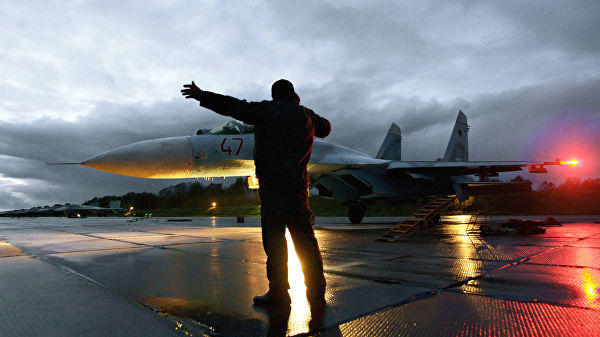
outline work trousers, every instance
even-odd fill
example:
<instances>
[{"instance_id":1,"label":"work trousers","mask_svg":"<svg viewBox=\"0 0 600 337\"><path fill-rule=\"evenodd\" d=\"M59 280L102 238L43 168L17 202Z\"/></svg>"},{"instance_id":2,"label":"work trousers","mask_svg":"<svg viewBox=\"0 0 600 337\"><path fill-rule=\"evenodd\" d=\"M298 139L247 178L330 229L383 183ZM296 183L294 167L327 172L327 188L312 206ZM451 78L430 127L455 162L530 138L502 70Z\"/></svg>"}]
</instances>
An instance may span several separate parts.
<instances>
[{"instance_id":1,"label":"work trousers","mask_svg":"<svg viewBox=\"0 0 600 337\"><path fill-rule=\"evenodd\" d=\"M312 216L308 204L308 192L305 188L292 190L281 191L282 187L268 189L261 186L260 191L261 202L262 234L263 246L267 256L267 275L270 289L277 290L289 289L287 260L288 260L285 232L286 226L289 230L297 254L300 261L307 289L317 291L325 288L325 282L322 259L319 248L312 226Z\"/></svg>"}]
</instances>

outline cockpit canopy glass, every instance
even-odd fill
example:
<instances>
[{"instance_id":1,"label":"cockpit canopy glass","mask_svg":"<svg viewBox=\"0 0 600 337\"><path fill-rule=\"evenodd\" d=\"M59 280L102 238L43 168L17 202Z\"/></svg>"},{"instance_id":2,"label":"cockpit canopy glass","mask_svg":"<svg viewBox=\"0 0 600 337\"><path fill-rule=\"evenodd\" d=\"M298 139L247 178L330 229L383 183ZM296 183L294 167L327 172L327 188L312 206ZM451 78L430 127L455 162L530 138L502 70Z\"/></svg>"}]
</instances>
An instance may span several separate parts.
<instances>
[{"instance_id":1,"label":"cockpit canopy glass","mask_svg":"<svg viewBox=\"0 0 600 337\"><path fill-rule=\"evenodd\" d=\"M254 129L252 126L246 125L237 121L229 121L229 122L214 128L209 131L210 134L217 135L230 135L234 134L253 133Z\"/></svg>"}]
</instances>

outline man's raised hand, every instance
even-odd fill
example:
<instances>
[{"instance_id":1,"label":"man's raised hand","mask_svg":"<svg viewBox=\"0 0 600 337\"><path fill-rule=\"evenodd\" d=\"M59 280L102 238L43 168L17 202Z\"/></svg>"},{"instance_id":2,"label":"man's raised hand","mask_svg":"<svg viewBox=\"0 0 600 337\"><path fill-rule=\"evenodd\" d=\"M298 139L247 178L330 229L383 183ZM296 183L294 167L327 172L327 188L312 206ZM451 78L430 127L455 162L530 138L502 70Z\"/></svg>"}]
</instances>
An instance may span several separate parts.
<instances>
[{"instance_id":1,"label":"man's raised hand","mask_svg":"<svg viewBox=\"0 0 600 337\"><path fill-rule=\"evenodd\" d=\"M181 90L182 95L186 98L188 99L192 98L198 100L199 102L202 91L196 84L195 84L193 80L191 84L186 84L184 85L184 89Z\"/></svg>"}]
</instances>

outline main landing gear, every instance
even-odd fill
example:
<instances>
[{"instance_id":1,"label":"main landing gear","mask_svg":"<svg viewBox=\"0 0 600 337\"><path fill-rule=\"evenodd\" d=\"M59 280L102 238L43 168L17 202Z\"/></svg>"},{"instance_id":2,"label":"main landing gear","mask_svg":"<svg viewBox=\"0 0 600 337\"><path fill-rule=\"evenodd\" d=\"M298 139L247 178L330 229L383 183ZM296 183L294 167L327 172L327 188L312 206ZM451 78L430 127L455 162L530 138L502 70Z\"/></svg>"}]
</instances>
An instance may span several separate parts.
<instances>
[{"instance_id":1,"label":"main landing gear","mask_svg":"<svg viewBox=\"0 0 600 337\"><path fill-rule=\"evenodd\" d=\"M349 201L346 203L348 207L348 217L351 223L353 223L357 224L361 222L363 218L366 211L366 206L360 202L358 201Z\"/></svg>"}]
</instances>

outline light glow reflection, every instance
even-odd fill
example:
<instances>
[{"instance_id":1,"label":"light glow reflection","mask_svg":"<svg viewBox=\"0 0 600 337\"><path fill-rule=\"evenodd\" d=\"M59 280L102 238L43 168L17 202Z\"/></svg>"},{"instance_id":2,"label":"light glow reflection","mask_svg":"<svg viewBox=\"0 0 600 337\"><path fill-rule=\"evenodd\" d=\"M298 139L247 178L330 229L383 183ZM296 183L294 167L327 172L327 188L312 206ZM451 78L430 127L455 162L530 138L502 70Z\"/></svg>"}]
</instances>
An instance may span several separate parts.
<instances>
[{"instance_id":1,"label":"light glow reflection","mask_svg":"<svg viewBox=\"0 0 600 337\"><path fill-rule=\"evenodd\" d=\"M288 281L290 285L289 293L291 298L291 311L288 323L288 331L291 334L297 334L303 332L307 332L309 329L308 325L310 318L310 310L306 295L306 288L304 282L304 277L299 260L289 232L286 228L286 236L288 256Z\"/></svg>"},{"instance_id":2,"label":"light glow reflection","mask_svg":"<svg viewBox=\"0 0 600 337\"><path fill-rule=\"evenodd\" d=\"M456 247L457 247L458 259L456 263L456 266L459 272L456 276L460 279L465 277L470 278L479 275L482 264L481 260L477 253L476 243L479 243L479 238L469 236L466 232L467 225L465 225L465 234L461 234L457 236L458 241Z\"/></svg>"},{"instance_id":3,"label":"light glow reflection","mask_svg":"<svg viewBox=\"0 0 600 337\"><path fill-rule=\"evenodd\" d=\"M450 234L453 239L452 244L455 249L456 259L453 263L451 271L453 273L456 280L461 280L467 278L471 278L481 274L483 267L483 260L478 250L488 250L487 244L479 234L475 234L473 226L478 219L470 215L458 215L446 220L454 224L448 227L446 234ZM478 287L479 282L476 280L472 280L463 286L462 290L471 293L477 293L481 291Z\"/></svg>"},{"instance_id":4,"label":"light glow reflection","mask_svg":"<svg viewBox=\"0 0 600 337\"><path fill-rule=\"evenodd\" d=\"M598 301L598 289L600 286L600 284L594 277L590 272L589 269L583 269L582 272L582 288L585 297L588 302L592 308L599 308Z\"/></svg>"},{"instance_id":5,"label":"light glow reflection","mask_svg":"<svg viewBox=\"0 0 600 337\"><path fill-rule=\"evenodd\" d=\"M259 181L256 175L252 175L254 176L248 176L247 179L247 185L249 189L259 189L260 185L259 186Z\"/></svg>"}]
</instances>

